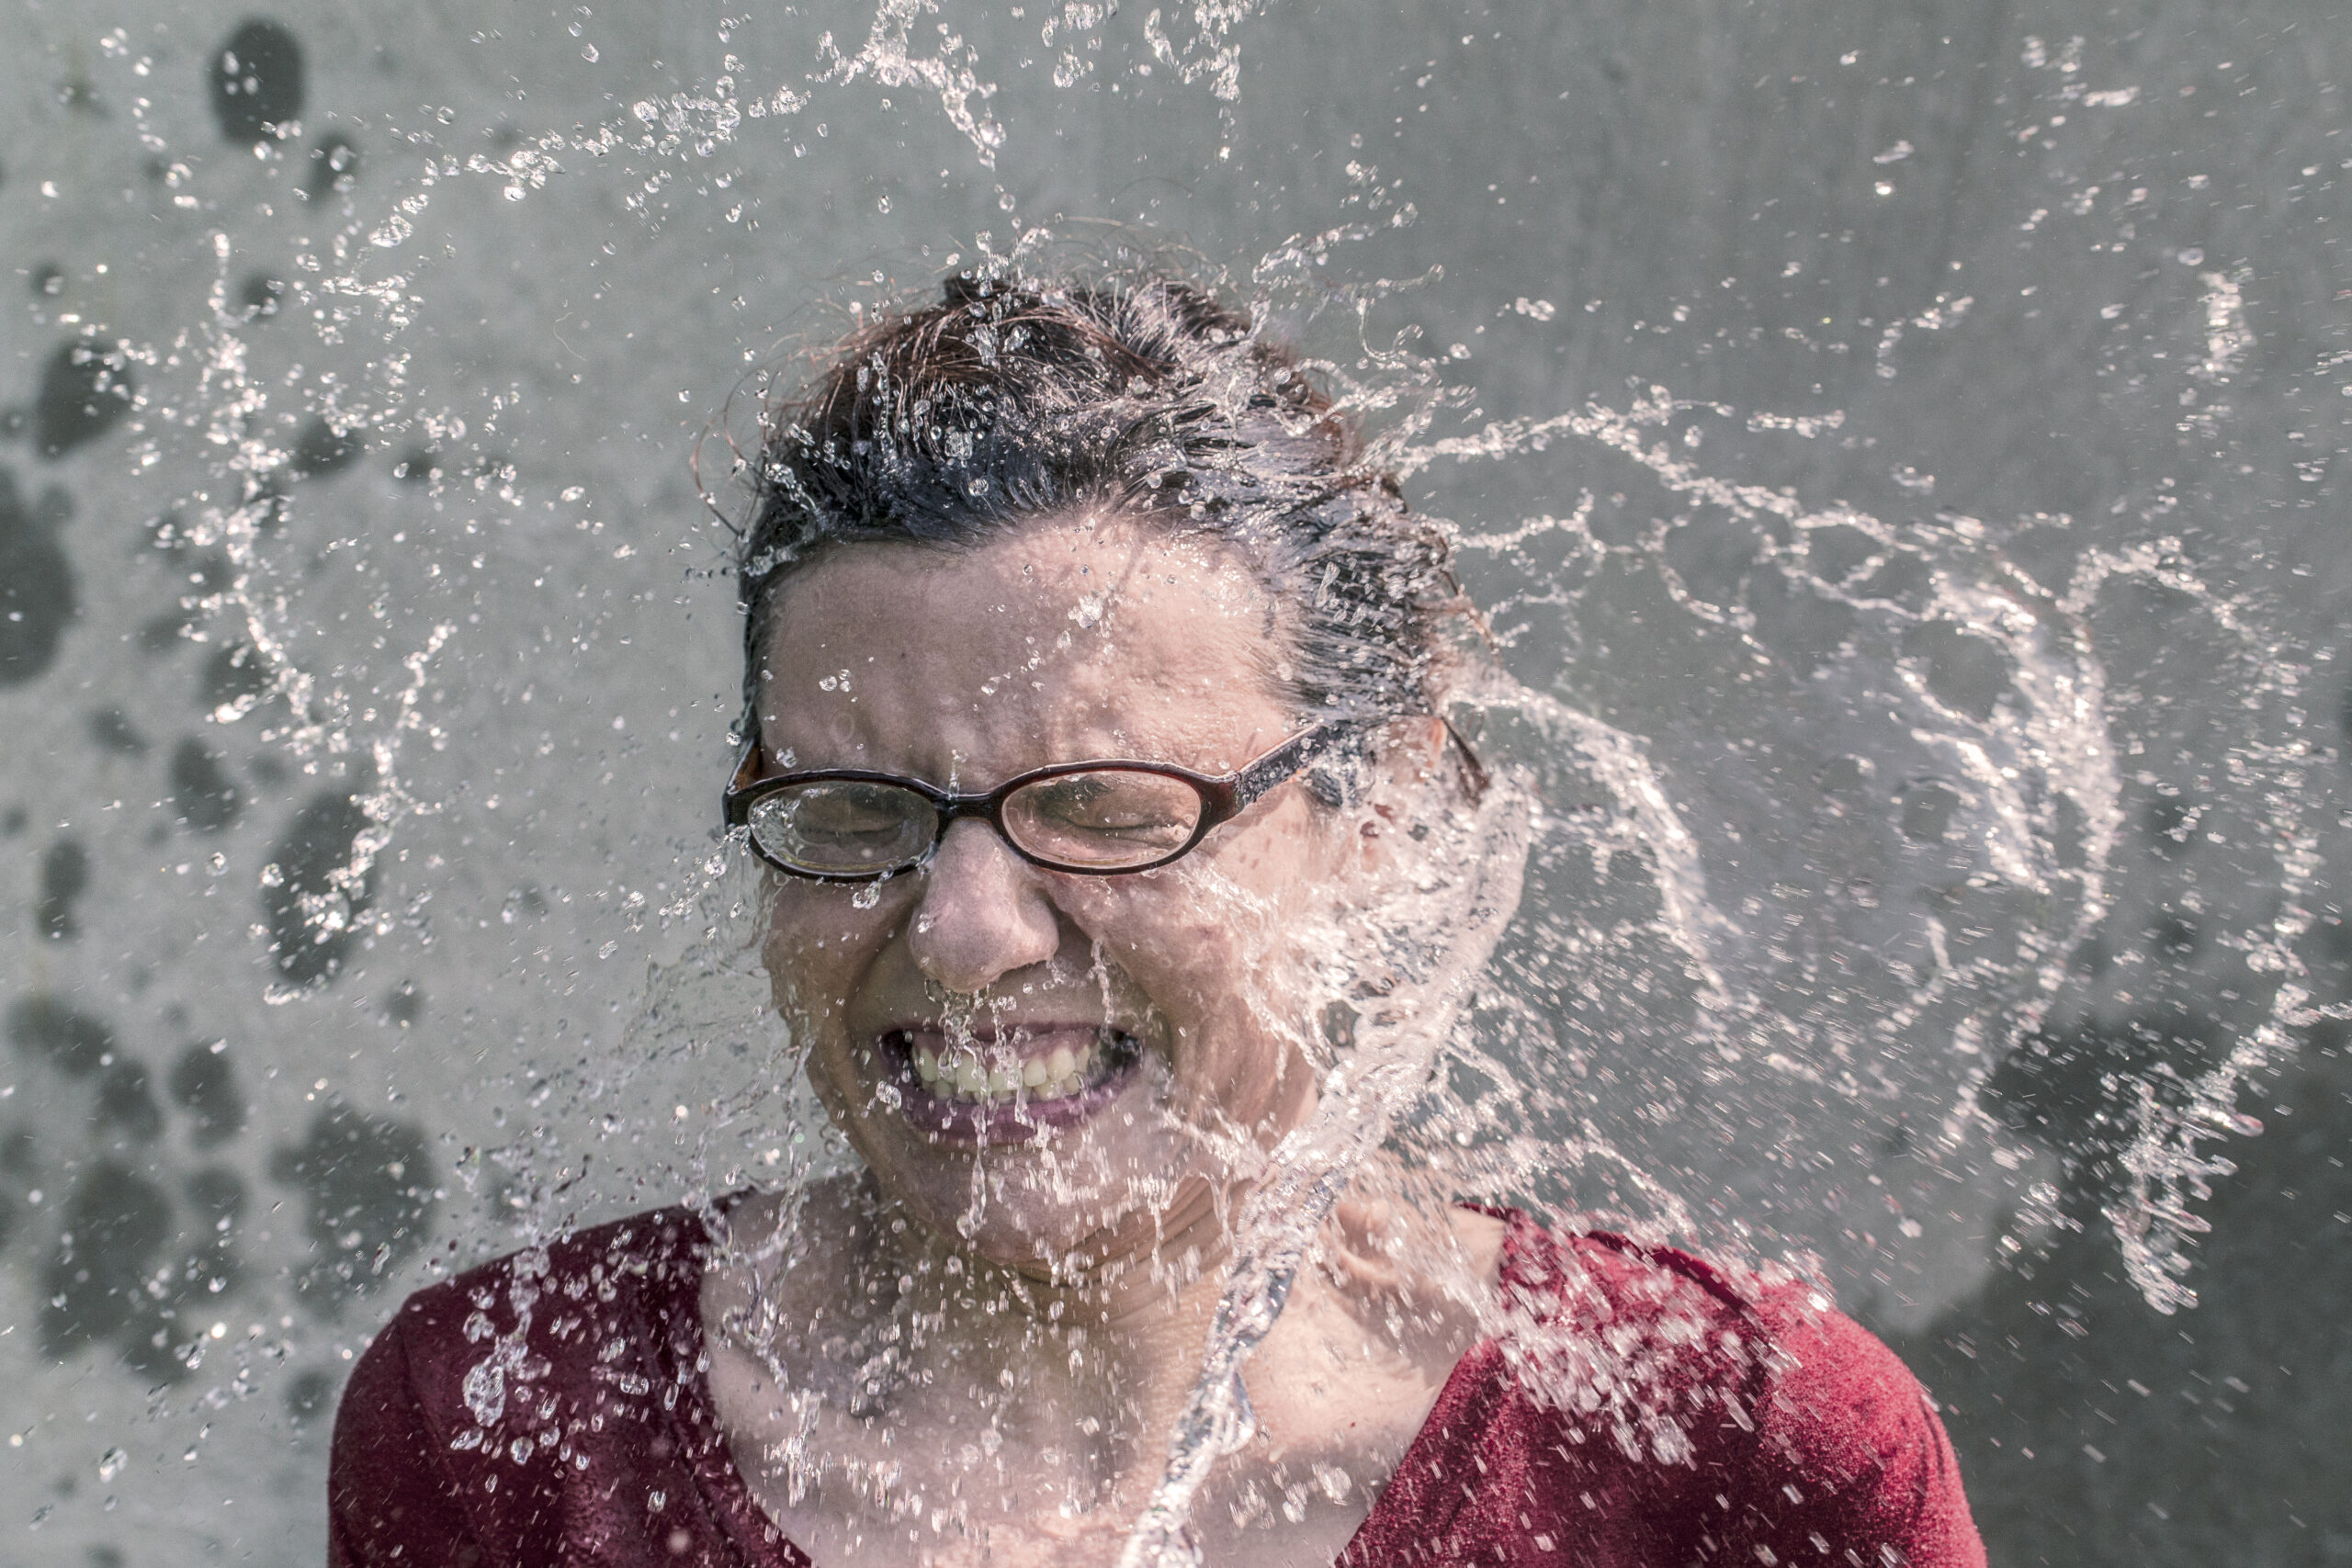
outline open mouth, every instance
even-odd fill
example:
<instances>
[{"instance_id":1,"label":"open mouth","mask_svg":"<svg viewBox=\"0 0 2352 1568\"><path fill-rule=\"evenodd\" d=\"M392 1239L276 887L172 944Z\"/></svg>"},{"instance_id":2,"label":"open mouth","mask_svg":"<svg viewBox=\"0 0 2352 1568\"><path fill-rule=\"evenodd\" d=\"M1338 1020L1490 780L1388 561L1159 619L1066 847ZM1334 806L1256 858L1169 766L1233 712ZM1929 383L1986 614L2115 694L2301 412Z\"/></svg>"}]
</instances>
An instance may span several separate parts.
<instances>
[{"instance_id":1,"label":"open mouth","mask_svg":"<svg viewBox=\"0 0 2352 1568\"><path fill-rule=\"evenodd\" d=\"M1141 1043L1123 1030L1095 1025L1019 1026L952 1038L940 1029L896 1028L880 1036L902 1116L919 1131L943 1141L1003 1143L1030 1141L1041 1132L1064 1130L1091 1117L1114 1100L1140 1061Z\"/></svg>"}]
</instances>

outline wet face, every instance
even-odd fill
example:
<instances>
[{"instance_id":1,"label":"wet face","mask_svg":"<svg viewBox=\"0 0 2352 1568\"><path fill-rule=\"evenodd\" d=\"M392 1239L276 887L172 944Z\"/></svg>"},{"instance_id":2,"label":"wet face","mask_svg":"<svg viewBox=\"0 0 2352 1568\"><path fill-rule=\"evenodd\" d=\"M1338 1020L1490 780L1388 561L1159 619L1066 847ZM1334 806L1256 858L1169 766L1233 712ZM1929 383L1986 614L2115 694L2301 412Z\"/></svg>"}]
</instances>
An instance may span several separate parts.
<instances>
[{"instance_id":1,"label":"wet face","mask_svg":"<svg viewBox=\"0 0 2352 1568\"><path fill-rule=\"evenodd\" d=\"M1355 834L1295 780L1276 789L1173 865L1141 874L1085 877L1026 864L985 821L957 820L927 865L863 888L775 875L764 957L778 1007L807 1043L811 1081L888 1195L957 1246L1033 1272L1142 1284L1157 1271L1132 1264L1216 1256L1223 1203L1253 1158L1302 1119L1316 1096L1303 963L1351 874ZM1261 585L1219 549L1126 523L1070 517L966 551L878 544L840 549L781 588L760 713L769 770L859 767L976 791L1050 762L1114 758L1171 762L1208 774L1231 773L1302 728L1261 671L1274 620Z\"/></svg>"}]
</instances>

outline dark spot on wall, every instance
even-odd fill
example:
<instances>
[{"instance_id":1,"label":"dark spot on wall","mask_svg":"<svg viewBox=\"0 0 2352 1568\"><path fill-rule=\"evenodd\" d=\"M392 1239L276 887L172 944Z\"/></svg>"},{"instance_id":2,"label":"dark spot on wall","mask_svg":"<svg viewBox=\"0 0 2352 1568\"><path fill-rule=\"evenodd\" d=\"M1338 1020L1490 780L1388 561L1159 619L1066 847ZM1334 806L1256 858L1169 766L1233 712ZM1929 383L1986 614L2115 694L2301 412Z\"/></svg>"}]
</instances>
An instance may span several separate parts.
<instances>
[{"instance_id":1,"label":"dark spot on wall","mask_svg":"<svg viewBox=\"0 0 2352 1568\"><path fill-rule=\"evenodd\" d=\"M1776 571L1757 571L1748 579L1747 599L1753 612L1759 639L1799 677L1809 676L1835 654L1851 635L1857 616L1852 607L1819 593L1802 582L1792 582Z\"/></svg>"},{"instance_id":2,"label":"dark spot on wall","mask_svg":"<svg viewBox=\"0 0 2352 1568\"><path fill-rule=\"evenodd\" d=\"M273 677L260 651L245 643L231 643L219 648L208 660L199 680L203 705L209 709L230 708L234 717L249 713L269 692Z\"/></svg>"},{"instance_id":3,"label":"dark spot on wall","mask_svg":"<svg viewBox=\"0 0 2352 1568\"><path fill-rule=\"evenodd\" d=\"M225 140L246 145L277 134L300 117L306 96L301 46L291 31L276 21L255 18L245 21L234 31L213 59L210 78L212 109Z\"/></svg>"},{"instance_id":4,"label":"dark spot on wall","mask_svg":"<svg viewBox=\"0 0 2352 1568\"><path fill-rule=\"evenodd\" d=\"M245 1182L235 1171L220 1166L198 1170L188 1179L184 1193L191 1213L208 1232L225 1235L242 1216L248 1197Z\"/></svg>"},{"instance_id":5,"label":"dark spot on wall","mask_svg":"<svg viewBox=\"0 0 2352 1568\"><path fill-rule=\"evenodd\" d=\"M192 1229L175 1238L174 1252L149 1275L157 1290L146 1289L118 1339L123 1362L140 1376L161 1382L177 1381L198 1368L211 1347L206 1329L218 1303L242 1282L243 1269L230 1228L198 1215L191 1217Z\"/></svg>"},{"instance_id":6,"label":"dark spot on wall","mask_svg":"<svg viewBox=\"0 0 2352 1568\"><path fill-rule=\"evenodd\" d=\"M93 1544L86 1548L85 1556L88 1568L125 1568L126 1560L123 1553L118 1549L107 1544Z\"/></svg>"},{"instance_id":7,"label":"dark spot on wall","mask_svg":"<svg viewBox=\"0 0 2352 1568\"><path fill-rule=\"evenodd\" d=\"M43 370L33 410L35 444L43 456L54 458L105 434L129 412L135 389L127 356L120 350L78 338L62 344L51 354Z\"/></svg>"},{"instance_id":8,"label":"dark spot on wall","mask_svg":"<svg viewBox=\"0 0 2352 1568\"><path fill-rule=\"evenodd\" d=\"M32 680L50 668L64 631L78 608L72 566L56 536L72 511L64 491L51 488L31 508L24 505L11 472L0 468L0 687Z\"/></svg>"},{"instance_id":9,"label":"dark spot on wall","mask_svg":"<svg viewBox=\"0 0 2352 1568\"><path fill-rule=\"evenodd\" d=\"M187 634L196 620L193 612L183 608L157 615L141 624L136 635L137 643L141 652L153 657L172 651L187 640Z\"/></svg>"},{"instance_id":10,"label":"dark spot on wall","mask_svg":"<svg viewBox=\"0 0 2352 1568\"><path fill-rule=\"evenodd\" d=\"M1846 755L1834 758L1825 763L1815 775L1815 784L1825 797L1835 803L1835 808L1841 811L1860 804L1866 797L1869 782L1875 768L1865 760L1857 756Z\"/></svg>"},{"instance_id":11,"label":"dark spot on wall","mask_svg":"<svg viewBox=\"0 0 2352 1568\"><path fill-rule=\"evenodd\" d=\"M307 478L334 474L349 467L364 450L364 441L356 430L338 431L324 418L314 418L303 428L287 465L295 475Z\"/></svg>"},{"instance_id":12,"label":"dark spot on wall","mask_svg":"<svg viewBox=\"0 0 2352 1568\"><path fill-rule=\"evenodd\" d=\"M163 1117L151 1088L148 1070L142 1063L119 1058L102 1070L93 1116L101 1130L142 1144L152 1144L163 1134Z\"/></svg>"},{"instance_id":13,"label":"dark spot on wall","mask_svg":"<svg viewBox=\"0 0 2352 1568\"><path fill-rule=\"evenodd\" d=\"M207 833L223 830L233 823L242 810L242 796L217 757L198 740L191 738L183 740L175 751L170 767L173 806L182 825Z\"/></svg>"},{"instance_id":14,"label":"dark spot on wall","mask_svg":"<svg viewBox=\"0 0 2352 1568\"><path fill-rule=\"evenodd\" d=\"M1901 794L1901 832L1915 841L1939 842L1949 830L1951 820L1962 799L1957 793L1947 785L1931 779L1908 782Z\"/></svg>"},{"instance_id":15,"label":"dark spot on wall","mask_svg":"<svg viewBox=\"0 0 2352 1568\"><path fill-rule=\"evenodd\" d=\"M2339 998L2352 988L2352 924L2338 908L2331 905L2322 908L2309 933L2310 961L2327 983L2329 993Z\"/></svg>"},{"instance_id":16,"label":"dark spot on wall","mask_svg":"<svg viewBox=\"0 0 2352 1568\"><path fill-rule=\"evenodd\" d=\"M2183 1109L2190 1083L2218 1062L2226 1050L2225 1036L2209 1021L2183 1012L2153 1009L2115 1024L2095 1021L2038 1031L2022 1041L1996 1066L1980 1093L1981 1102L2007 1126L2060 1151L2066 1166L2066 1209L2076 1218L2095 1220L2100 1208L2128 1179L2123 1155L2141 1127L2140 1096L2144 1089L2177 1110Z\"/></svg>"},{"instance_id":17,"label":"dark spot on wall","mask_svg":"<svg viewBox=\"0 0 2352 1568\"><path fill-rule=\"evenodd\" d=\"M218 1167L200 1169L187 1178L181 1190L180 1222L141 1281L140 1294L117 1340L123 1363L139 1375L156 1382L175 1382L200 1366L213 1347L206 1329L217 1318L218 1303L241 1283L243 1272L233 1232L247 1205L246 1183L235 1171Z\"/></svg>"},{"instance_id":18,"label":"dark spot on wall","mask_svg":"<svg viewBox=\"0 0 2352 1568\"><path fill-rule=\"evenodd\" d=\"M2195 957L2203 945L2203 935L2200 923L2195 918L2176 909L2166 908L2154 923L2144 929L2143 935L2164 958L2177 964Z\"/></svg>"},{"instance_id":19,"label":"dark spot on wall","mask_svg":"<svg viewBox=\"0 0 2352 1568\"><path fill-rule=\"evenodd\" d=\"M235 564L225 552L212 551L198 558L187 572L186 581L192 595L207 596L226 592L234 587L238 575Z\"/></svg>"},{"instance_id":20,"label":"dark spot on wall","mask_svg":"<svg viewBox=\"0 0 2352 1568\"><path fill-rule=\"evenodd\" d=\"M29 282L32 293L40 297L53 297L62 293L66 279L62 267L52 262L39 264L30 270Z\"/></svg>"},{"instance_id":21,"label":"dark spot on wall","mask_svg":"<svg viewBox=\"0 0 2352 1568\"><path fill-rule=\"evenodd\" d=\"M119 755L135 755L144 753L149 744L134 727L126 714L119 707L93 710L86 718L91 739L102 750Z\"/></svg>"},{"instance_id":22,"label":"dark spot on wall","mask_svg":"<svg viewBox=\"0 0 2352 1568\"><path fill-rule=\"evenodd\" d=\"M270 1168L276 1179L301 1187L310 1201L305 1228L320 1256L295 1281L318 1311L339 1312L343 1297L368 1292L378 1278L423 1245L435 1201L424 1134L413 1124L380 1120L344 1105L319 1113L303 1145L278 1150Z\"/></svg>"},{"instance_id":23,"label":"dark spot on wall","mask_svg":"<svg viewBox=\"0 0 2352 1568\"><path fill-rule=\"evenodd\" d=\"M2205 808L2183 797L2171 786L2160 786L2156 797L2149 802L2143 814L2141 829L2151 848L2169 858L2177 858L2187 852Z\"/></svg>"},{"instance_id":24,"label":"dark spot on wall","mask_svg":"<svg viewBox=\"0 0 2352 1568\"><path fill-rule=\"evenodd\" d=\"M86 891L89 879L89 859L86 852L77 840L68 838L55 840L42 857L37 919L42 933L51 940L65 940L78 933L74 908L74 902Z\"/></svg>"},{"instance_id":25,"label":"dark spot on wall","mask_svg":"<svg viewBox=\"0 0 2352 1568\"><path fill-rule=\"evenodd\" d=\"M313 201L349 192L355 187L361 163L359 148L341 131L329 131L311 150L309 169L304 186L305 194Z\"/></svg>"},{"instance_id":26,"label":"dark spot on wall","mask_svg":"<svg viewBox=\"0 0 2352 1568\"><path fill-rule=\"evenodd\" d=\"M141 1303L124 1328L121 1338L123 1362L133 1373L152 1383L172 1383L188 1373L187 1359L196 1347L187 1339L187 1332L177 1325L175 1313L169 1316L158 1306Z\"/></svg>"},{"instance_id":27,"label":"dark spot on wall","mask_svg":"<svg viewBox=\"0 0 2352 1568\"><path fill-rule=\"evenodd\" d=\"M58 1250L46 1269L40 1337L51 1355L67 1354L127 1326L141 1311L143 1281L173 1233L168 1196L160 1187L119 1162L102 1158L79 1177L67 1201Z\"/></svg>"},{"instance_id":28,"label":"dark spot on wall","mask_svg":"<svg viewBox=\"0 0 2352 1568\"><path fill-rule=\"evenodd\" d=\"M413 982L404 979L387 995L384 1004L384 1013L387 1020L403 1028L410 1026L421 1016L424 999Z\"/></svg>"},{"instance_id":29,"label":"dark spot on wall","mask_svg":"<svg viewBox=\"0 0 2352 1568\"><path fill-rule=\"evenodd\" d=\"M2007 651L1994 641L1950 621L1935 621L1914 626L1904 633L1901 649L1905 656L1926 660L1928 685L1932 694L1948 707L1982 722L1989 720L2002 697L2014 694L2012 663Z\"/></svg>"},{"instance_id":30,"label":"dark spot on wall","mask_svg":"<svg viewBox=\"0 0 2352 1568\"><path fill-rule=\"evenodd\" d=\"M248 275L239 289L238 299L249 320L265 320L278 314L287 285L281 280L261 273Z\"/></svg>"},{"instance_id":31,"label":"dark spot on wall","mask_svg":"<svg viewBox=\"0 0 2352 1568\"><path fill-rule=\"evenodd\" d=\"M14 837L23 833L28 824L28 816L22 806L14 806L0 813L0 836Z\"/></svg>"},{"instance_id":32,"label":"dark spot on wall","mask_svg":"<svg viewBox=\"0 0 2352 1568\"><path fill-rule=\"evenodd\" d=\"M222 1042L191 1043L179 1055L171 1070L166 1085L172 1099L191 1115L192 1139L198 1147L212 1147L235 1136L246 1124L250 1110Z\"/></svg>"},{"instance_id":33,"label":"dark spot on wall","mask_svg":"<svg viewBox=\"0 0 2352 1568\"><path fill-rule=\"evenodd\" d=\"M110 1031L101 1021L66 1008L46 995L23 998L10 1008L6 1030L13 1046L75 1077L96 1072L116 1043Z\"/></svg>"},{"instance_id":34,"label":"dark spot on wall","mask_svg":"<svg viewBox=\"0 0 2352 1568\"><path fill-rule=\"evenodd\" d=\"M336 1390L336 1380L325 1371L311 1369L300 1372L289 1381L285 1396L286 1413L298 1424L332 1414Z\"/></svg>"},{"instance_id":35,"label":"dark spot on wall","mask_svg":"<svg viewBox=\"0 0 2352 1568\"><path fill-rule=\"evenodd\" d=\"M277 967L284 976L302 986L328 981L337 973L355 937L356 919L371 904L377 872L372 861L364 873L354 874L355 840L372 825L359 801L348 794L330 791L315 796L301 809L263 875L262 901Z\"/></svg>"},{"instance_id":36,"label":"dark spot on wall","mask_svg":"<svg viewBox=\"0 0 2352 1568\"><path fill-rule=\"evenodd\" d=\"M392 469L393 477L413 483L427 483L440 477L439 454L430 447L413 447L404 454Z\"/></svg>"}]
</instances>

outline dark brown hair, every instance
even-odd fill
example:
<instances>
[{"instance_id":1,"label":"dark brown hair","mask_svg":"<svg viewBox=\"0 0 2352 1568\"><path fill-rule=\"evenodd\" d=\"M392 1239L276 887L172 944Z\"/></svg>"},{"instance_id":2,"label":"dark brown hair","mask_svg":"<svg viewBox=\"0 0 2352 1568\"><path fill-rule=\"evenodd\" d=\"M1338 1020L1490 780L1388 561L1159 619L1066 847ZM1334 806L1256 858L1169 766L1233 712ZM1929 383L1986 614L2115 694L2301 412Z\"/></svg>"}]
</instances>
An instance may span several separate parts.
<instances>
[{"instance_id":1,"label":"dark brown hair","mask_svg":"<svg viewBox=\"0 0 2352 1568\"><path fill-rule=\"evenodd\" d=\"M949 278L937 303L884 316L842 343L799 400L766 410L753 479L754 507L737 560L745 621L745 731L752 734L778 584L832 546L859 541L954 547L977 545L1046 515L1099 507L1220 541L1255 570L1289 621L1279 676L1307 717L1349 722L1432 711L1431 678L1443 619L1462 607L1442 534L1408 513L1393 479L1366 468L1361 438L1288 348L1257 335L1249 319L1193 284L1157 274L1081 285L965 276Z\"/></svg>"}]
</instances>

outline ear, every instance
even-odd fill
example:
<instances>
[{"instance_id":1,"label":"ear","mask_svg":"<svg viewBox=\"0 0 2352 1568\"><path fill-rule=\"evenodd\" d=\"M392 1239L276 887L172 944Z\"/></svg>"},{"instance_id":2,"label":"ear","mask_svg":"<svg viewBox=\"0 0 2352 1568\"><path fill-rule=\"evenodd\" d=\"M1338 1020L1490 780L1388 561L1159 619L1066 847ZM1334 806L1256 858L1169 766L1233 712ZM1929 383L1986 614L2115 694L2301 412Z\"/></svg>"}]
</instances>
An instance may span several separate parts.
<instances>
[{"instance_id":1,"label":"ear","mask_svg":"<svg viewBox=\"0 0 2352 1568\"><path fill-rule=\"evenodd\" d=\"M1359 868L1371 872L1387 867L1392 852L1387 840L1410 829L1400 809L1412 794L1440 781L1439 773L1445 765L1446 730L1442 720L1434 716L1412 716L1390 720L1371 739L1366 773L1370 786L1338 814L1347 826Z\"/></svg>"},{"instance_id":2,"label":"ear","mask_svg":"<svg viewBox=\"0 0 2352 1568\"><path fill-rule=\"evenodd\" d=\"M1378 760L1396 776L1419 783L1427 782L1432 772L1442 764L1448 734L1442 720L1433 715L1397 719L1383 728L1374 752Z\"/></svg>"}]
</instances>

